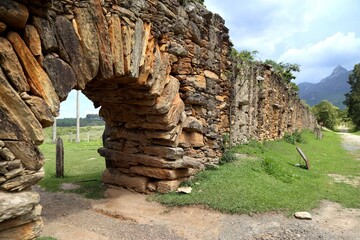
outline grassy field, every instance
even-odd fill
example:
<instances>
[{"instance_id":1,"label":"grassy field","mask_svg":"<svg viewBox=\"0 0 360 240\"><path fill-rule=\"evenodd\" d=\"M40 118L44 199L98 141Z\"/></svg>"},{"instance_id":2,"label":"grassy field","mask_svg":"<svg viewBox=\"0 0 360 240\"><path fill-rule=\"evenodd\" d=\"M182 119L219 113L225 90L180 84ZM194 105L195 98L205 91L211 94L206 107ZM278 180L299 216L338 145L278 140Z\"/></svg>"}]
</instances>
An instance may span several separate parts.
<instances>
[{"instance_id":1,"label":"grassy field","mask_svg":"<svg viewBox=\"0 0 360 240\"><path fill-rule=\"evenodd\" d=\"M88 127L81 127L80 130L80 140L83 141L96 141L100 140L105 127L105 126L90 126ZM57 137L61 137L62 138L64 142L75 142L76 136L76 127L57 127ZM45 141L45 143L50 143L52 140L52 127L51 127L44 129Z\"/></svg>"},{"instance_id":2,"label":"grassy field","mask_svg":"<svg viewBox=\"0 0 360 240\"><path fill-rule=\"evenodd\" d=\"M346 207L360 208L360 187L356 187L343 183L334 183L327 173L349 176L360 176L360 164L351 157L341 146L339 136L332 132L324 132L324 140L316 140L313 134L306 132L301 135L304 142L297 144L302 150L310 161L311 169L307 170L301 167L296 167L295 164L303 162L294 145L281 141L266 142L263 144L252 142L246 145L238 146L231 150L234 153L244 153L255 157L243 158L221 166L219 170L208 170L199 174L189 183L193 188L192 194L184 195L173 193L157 195L152 199L168 205L204 205L224 212L235 213L244 213L274 211L281 211L290 214L300 210L305 211L317 207L320 201L324 199L340 203Z\"/></svg>"},{"instance_id":3,"label":"grassy field","mask_svg":"<svg viewBox=\"0 0 360 240\"><path fill-rule=\"evenodd\" d=\"M46 143L40 146L41 149L46 159L44 167L45 169L45 177L40 181L39 185L49 191L65 191L60 189L60 185L63 183L73 183L81 186L80 188L75 190L66 190L69 192L74 192L82 194L89 198L101 198L105 189L100 181L101 175L105 168L105 160L97 153L97 149L102 146L102 142L99 140L96 141L84 142L77 143L71 142L64 142L64 178L55 178L56 144Z\"/></svg>"},{"instance_id":4,"label":"grassy field","mask_svg":"<svg viewBox=\"0 0 360 240\"><path fill-rule=\"evenodd\" d=\"M241 145L232 149L230 156L234 153L240 153L249 155L254 157L243 158L220 166L219 170L209 170L202 172L186 184L193 187L193 193L185 196L174 193L154 195L151 199L170 205L204 205L224 212L237 213L263 212L270 211L283 211L289 214L299 210L309 210L317 206L321 200L325 199L331 201L338 202L347 207L360 208L360 187L356 187L343 183L334 183L328 174L338 174L350 177L360 176L360 163L341 147L340 137L334 132L324 132L324 140L316 140L314 135L309 132L301 134L303 142L297 144L303 151L310 161L311 169L307 170L294 165L299 163L303 165L303 161L293 145L284 141L274 141L262 143L251 142L246 145ZM105 161L97 152L98 148L102 146L101 140L77 143L64 141L65 153L65 178L55 178L55 144L44 143L41 147L46 159L45 169L46 175L39 185L50 191L63 191L58 187L63 183L74 183L80 185L80 189L70 191L83 194L87 197L94 198L102 197L104 189L100 181L101 174L105 168Z\"/></svg>"}]
</instances>

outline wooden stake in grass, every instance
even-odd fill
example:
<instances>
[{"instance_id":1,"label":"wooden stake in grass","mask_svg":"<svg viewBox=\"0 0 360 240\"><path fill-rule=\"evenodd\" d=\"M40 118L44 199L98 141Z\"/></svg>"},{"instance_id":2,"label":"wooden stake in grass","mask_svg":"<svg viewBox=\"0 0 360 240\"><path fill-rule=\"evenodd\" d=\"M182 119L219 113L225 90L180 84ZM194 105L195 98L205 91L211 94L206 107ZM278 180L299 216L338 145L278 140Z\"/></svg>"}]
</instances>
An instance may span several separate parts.
<instances>
[{"instance_id":1,"label":"wooden stake in grass","mask_svg":"<svg viewBox=\"0 0 360 240\"><path fill-rule=\"evenodd\" d=\"M57 178L64 177L64 151L63 142L61 138L60 137L57 139L56 148L56 176Z\"/></svg>"},{"instance_id":2,"label":"wooden stake in grass","mask_svg":"<svg viewBox=\"0 0 360 240\"><path fill-rule=\"evenodd\" d=\"M310 170L310 164L308 160L305 155L299 147L296 147L297 150L305 162L306 166L305 166L307 170Z\"/></svg>"}]
</instances>

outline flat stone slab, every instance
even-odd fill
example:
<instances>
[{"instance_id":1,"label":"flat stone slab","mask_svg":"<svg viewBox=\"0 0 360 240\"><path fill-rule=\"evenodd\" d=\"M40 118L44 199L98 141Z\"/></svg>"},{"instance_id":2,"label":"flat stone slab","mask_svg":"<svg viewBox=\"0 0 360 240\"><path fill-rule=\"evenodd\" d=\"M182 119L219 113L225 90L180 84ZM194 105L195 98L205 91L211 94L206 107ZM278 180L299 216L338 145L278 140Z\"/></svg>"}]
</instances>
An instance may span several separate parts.
<instances>
[{"instance_id":1,"label":"flat stone slab","mask_svg":"<svg viewBox=\"0 0 360 240\"><path fill-rule=\"evenodd\" d=\"M295 218L305 220L312 220L312 217L310 213L306 212L296 212L294 215Z\"/></svg>"}]
</instances>

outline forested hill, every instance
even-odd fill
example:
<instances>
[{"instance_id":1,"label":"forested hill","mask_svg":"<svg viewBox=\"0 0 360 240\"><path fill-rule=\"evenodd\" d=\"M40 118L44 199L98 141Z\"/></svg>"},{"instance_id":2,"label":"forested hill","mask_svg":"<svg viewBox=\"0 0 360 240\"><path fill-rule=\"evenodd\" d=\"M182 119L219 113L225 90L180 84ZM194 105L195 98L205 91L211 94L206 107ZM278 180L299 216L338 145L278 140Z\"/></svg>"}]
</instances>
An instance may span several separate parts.
<instances>
[{"instance_id":1,"label":"forested hill","mask_svg":"<svg viewBox=\"0 0 360 240\"><path fill-rule=\"evenodd\" d=\"M319 82L315 84L306 82L299 84L299 98L306 100L307 104L313 106L319 103L323 100L327 100L333 104L341 109L345 108L343 102L345 99L345 93L348 93L350 90L350 85L347 83L349 75L351 72L346 69L339 64L333 71L330 76L323 79Z\"/></svg>"},{"instance_id":2,"label":"forested hill","mask_svg":"<svg viewBox=\"0 0 360 240\"><path fill-rule=\"evenodd\" d=\"M95 114L87 114L85 118L80 118L80 126L84 127L87 126L98 126L105 125L105 123L101 117L99 115ZM64 127L76 126L76 118L64 118L60 119L57 119L57 126Z\"/></svg>"}]
</instances>

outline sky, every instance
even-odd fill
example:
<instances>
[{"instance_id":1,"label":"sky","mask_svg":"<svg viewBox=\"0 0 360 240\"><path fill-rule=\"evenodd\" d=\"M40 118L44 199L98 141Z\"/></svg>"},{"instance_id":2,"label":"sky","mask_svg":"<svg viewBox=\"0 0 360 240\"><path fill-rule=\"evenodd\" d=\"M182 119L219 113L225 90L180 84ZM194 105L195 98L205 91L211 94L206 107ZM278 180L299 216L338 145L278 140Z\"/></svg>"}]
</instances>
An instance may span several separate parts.
<instances>
[{"instance_id":1,"label":"sky","mask_svg":"<svg viewBox=\"0 0 360 240\"><path fill-rule=\"evenodd\" d=\"M229 28L231 40L238 51L245 50L258 51L257 60L271 59L279 62L299 64L301 71L296 74L296 83L309 82L315 83L330 75L332 71L337 65L341 65L350 71L356 63L360 63L360 0L220 0L205 0L205 5L207 9L222 16L225 20L225 25ZM61 104L60 118L69 117L75 117L75 110L76 92L72 91L69 95L67 100ZM81 93L80 100L80 114L82 118L91 113L98 113L98 109L94 109L91 102Z\"/></svg>"},{"instance_id":2,"label":"sky","mask_svg":"<svg viewBox=\"0 0 360 240\"><path fill-rule=\"evenodd\" d=\"M356 63L360 63L360 1L355 0L241 0L204 0L208 10L220 14L225 20L225 25L230 29L230 36L235 48L239 51L243 50L258 51L258 60L272 59L278 62L300 64L301 71L297 75L296 83L309 82L315 83L328 76L337 65L341 65L350 71Z\"/></svg>"}]
</instances>

